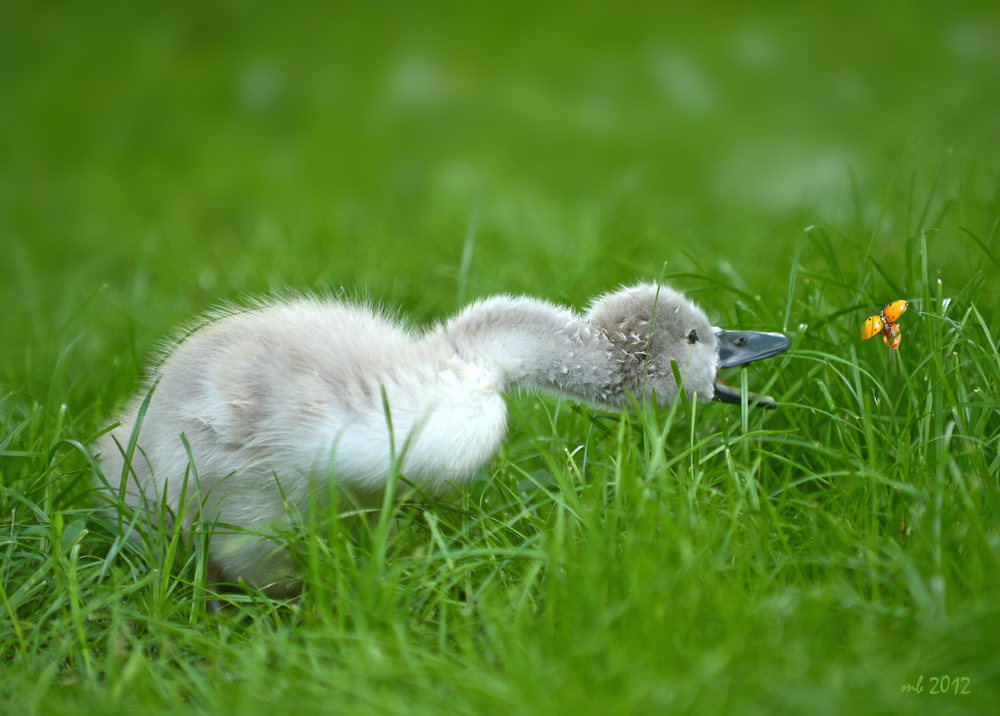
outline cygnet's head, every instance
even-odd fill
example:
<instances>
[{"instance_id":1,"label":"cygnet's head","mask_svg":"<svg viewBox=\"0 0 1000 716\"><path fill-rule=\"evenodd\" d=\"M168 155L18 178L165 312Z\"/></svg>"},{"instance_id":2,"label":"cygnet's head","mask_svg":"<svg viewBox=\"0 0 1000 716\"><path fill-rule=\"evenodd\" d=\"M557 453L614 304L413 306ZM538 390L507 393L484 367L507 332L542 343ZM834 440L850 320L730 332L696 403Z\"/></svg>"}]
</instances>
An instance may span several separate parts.
<instances>
[{"instance_id":1,"label":"cygnet's head","mask_svg":"<svg viewBox=\"0 0 1000 716\"><path fill-rule=\"evenodd\" d=\"M686 396L704 401L712 399L740 403L740 395L716 377L720 368L738 365L774 355L788 348L788 338L776 333L731 332L713 327L704 312L684 295L665 285L639 284L599 297L590 307L587 314L588 321L610 341L616 362L622 367L622 388L638 399L655 395L660 406L670 406L678 393L672 362L676 363ZM774 400L765 397L760 400L762 405L774 406Z\"/></svg>"}]
</instances>

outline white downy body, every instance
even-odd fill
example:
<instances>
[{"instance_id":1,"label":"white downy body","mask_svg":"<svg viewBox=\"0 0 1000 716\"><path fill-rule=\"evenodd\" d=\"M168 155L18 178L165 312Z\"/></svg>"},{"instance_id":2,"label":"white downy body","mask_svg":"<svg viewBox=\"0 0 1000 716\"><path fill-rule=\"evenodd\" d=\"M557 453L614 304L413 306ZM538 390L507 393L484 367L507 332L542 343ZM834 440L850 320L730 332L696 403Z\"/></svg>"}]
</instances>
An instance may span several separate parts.
<instances>
[{"instance_id":1,"label":"white downy body","mask_svg":"<svg viewBox=\"0 0 1000 716\"><path fill-rule=\"evenodd\" d=\"M220 576L282 591L294 587L291 563L269 537L290 519L281 493L294 514L306 515L311 497L324 499L329 477L335 481L343 505L378 505L396 460L397 472L429 494L441 494L475 474L493 455L506 434L507 414L503 392L518 387L554 392L597 405L624 407L629 396L656 396L661 404L670 404L678 393L670 361L676 361L689 397L710 400L719 363L715 335L704 313L683 295L665 286L642 284L597 298L584 316L537 298L499 296L473 303L444 324L420 333L373 306L313 297L296 297L215 314L171 347L124 412L119 425L100 444L102 472L112 488L119 491L126 448L148 389L155 383L127 475L126 502L140 508L163 500L189 526L200 508L202 520L237 526L240 530L215 529L209 557ZM181 437L182 433L190 446L194 470ZM186 505L179 505L187 474Z\"/></svg>"}]
</instances>

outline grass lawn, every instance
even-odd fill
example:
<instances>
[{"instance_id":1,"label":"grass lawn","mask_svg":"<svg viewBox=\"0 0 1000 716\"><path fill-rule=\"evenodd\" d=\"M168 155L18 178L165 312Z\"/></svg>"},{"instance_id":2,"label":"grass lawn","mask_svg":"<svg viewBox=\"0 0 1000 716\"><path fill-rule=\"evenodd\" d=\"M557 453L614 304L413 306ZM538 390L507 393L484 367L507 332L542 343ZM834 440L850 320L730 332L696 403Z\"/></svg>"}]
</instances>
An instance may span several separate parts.
<instances>
[{"instance_id":1,"label":"grass lawn","mask_svg":"<svg viewBox=\"0 0 1000 716\"><path fill-rule=\"evenodd\" d=\"M899 3L750 11L745 5L673 11L656 4L610 14L595 6L407 7L332 10L191 4L164 9L107 2L79 4L11 2L0 14L0 714L335 714L988 713L1000 701L1000 205L1000 15L990 6ZM288 601L238 589L211 610L202 549L178 550L179 536L125 544L93 500L90 446L138 384L160 338L220 301L287 288L372 296L427 324L491 292L529 293L579 307L595 294L637 280L664 280L690 294L722 327L785 331L791 351L724 377L781 403L775 412L711 403L616 414L532 394L510 395L510 435L470 489L448 501L397 504L373 531L342 530L338 514L312 514L283 536L304 574L304 594ZM909 300L898 351L858 337L863 319L900 297Z\"/></svg>"}]
</instances>

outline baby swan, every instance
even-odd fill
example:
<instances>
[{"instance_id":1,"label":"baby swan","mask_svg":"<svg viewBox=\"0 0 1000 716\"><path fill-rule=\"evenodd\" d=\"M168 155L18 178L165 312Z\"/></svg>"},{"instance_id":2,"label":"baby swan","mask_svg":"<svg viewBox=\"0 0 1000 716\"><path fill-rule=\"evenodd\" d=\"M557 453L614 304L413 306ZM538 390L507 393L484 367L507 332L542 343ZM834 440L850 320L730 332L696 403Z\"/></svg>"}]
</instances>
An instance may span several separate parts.
<instances>
[{"instance_id":1,"label":"baby swan","mask_svg":"<svg viewBox=\"0 0 1000 716\"><path fill-rule=\"evenodd\" d=\"M739 401L739 393L717 381L717 370L775 355L790 346L787 337L774 333L728 332L711 326L704 312L682 294L664 285L641 284L596 298L584 315L535 298L500 296L474 302L444 324L420 333L374 307L312 297L279 300L215 316L173 346L154 370L147 385L128 405L119 424L100 444L102 470L109 487L144 514L152 514L161 499L189 528L199 507L204 520L242 528L238 531L217 527L209 547L212 566L222 579L246 581L279 594L295 588L291 561L266 537L287 523L288 509L307 514L313 474L323 486L331 473L344 499L359 505L378 505L396 455L401 476L436 495L466 480L491 458L505 436L507 411L502 394L515 386L552 392L597 405L624 408L632 396L671 405L678 391L671 362L675 363L689 399ZM130 465L125 469L125 454L146 394L150 396Z\"/></svg>"}]
</instances>

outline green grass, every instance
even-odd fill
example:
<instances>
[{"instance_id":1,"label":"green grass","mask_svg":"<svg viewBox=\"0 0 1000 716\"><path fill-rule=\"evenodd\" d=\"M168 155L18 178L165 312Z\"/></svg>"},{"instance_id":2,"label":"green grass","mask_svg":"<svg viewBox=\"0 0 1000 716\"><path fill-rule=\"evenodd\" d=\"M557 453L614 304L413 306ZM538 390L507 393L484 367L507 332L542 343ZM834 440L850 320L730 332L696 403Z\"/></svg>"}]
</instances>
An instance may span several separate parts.
<instances>
[{"instance_id":1,"label":"green grass","mask_svg":"<svg viewBox=\"0 0 1000 716\"><path fill-rule=\"evenodd\" d=\"M0 22L0 226L0 305L5 309L0 347L0 713L32 714L585 713L986 713L1000 698L1000 246L998 236L1000 29L992 10L896 7L882 15L852 6L776 13L640 10L629 16L525 8L480 15L466 10L267 14L195 6L175 15L96 2L88 7L11 3ZM216 302L288 287L370 294L427 323L466 301L498 291L526 292L579 306L593 294L639 279L664 279L695 297L719 326L786 331L792 350L726 378L779 400L776 412L705 403L618 415L526 394L510 396L511 432L503 448L465 495L399 504L359 531L326 510L306 516L282 537L302 569L305 593L290 601L238 589L210 609L202 538L168 534L141 544L123 541L92 499L89 447L136 385L158 339ZM863 319L897 297L910 300L898 352L858 336ZM930 677L967 678L968 695L930 695ZM901 692L922 677L923 693Z\"/></svg>"}]
</instances>

